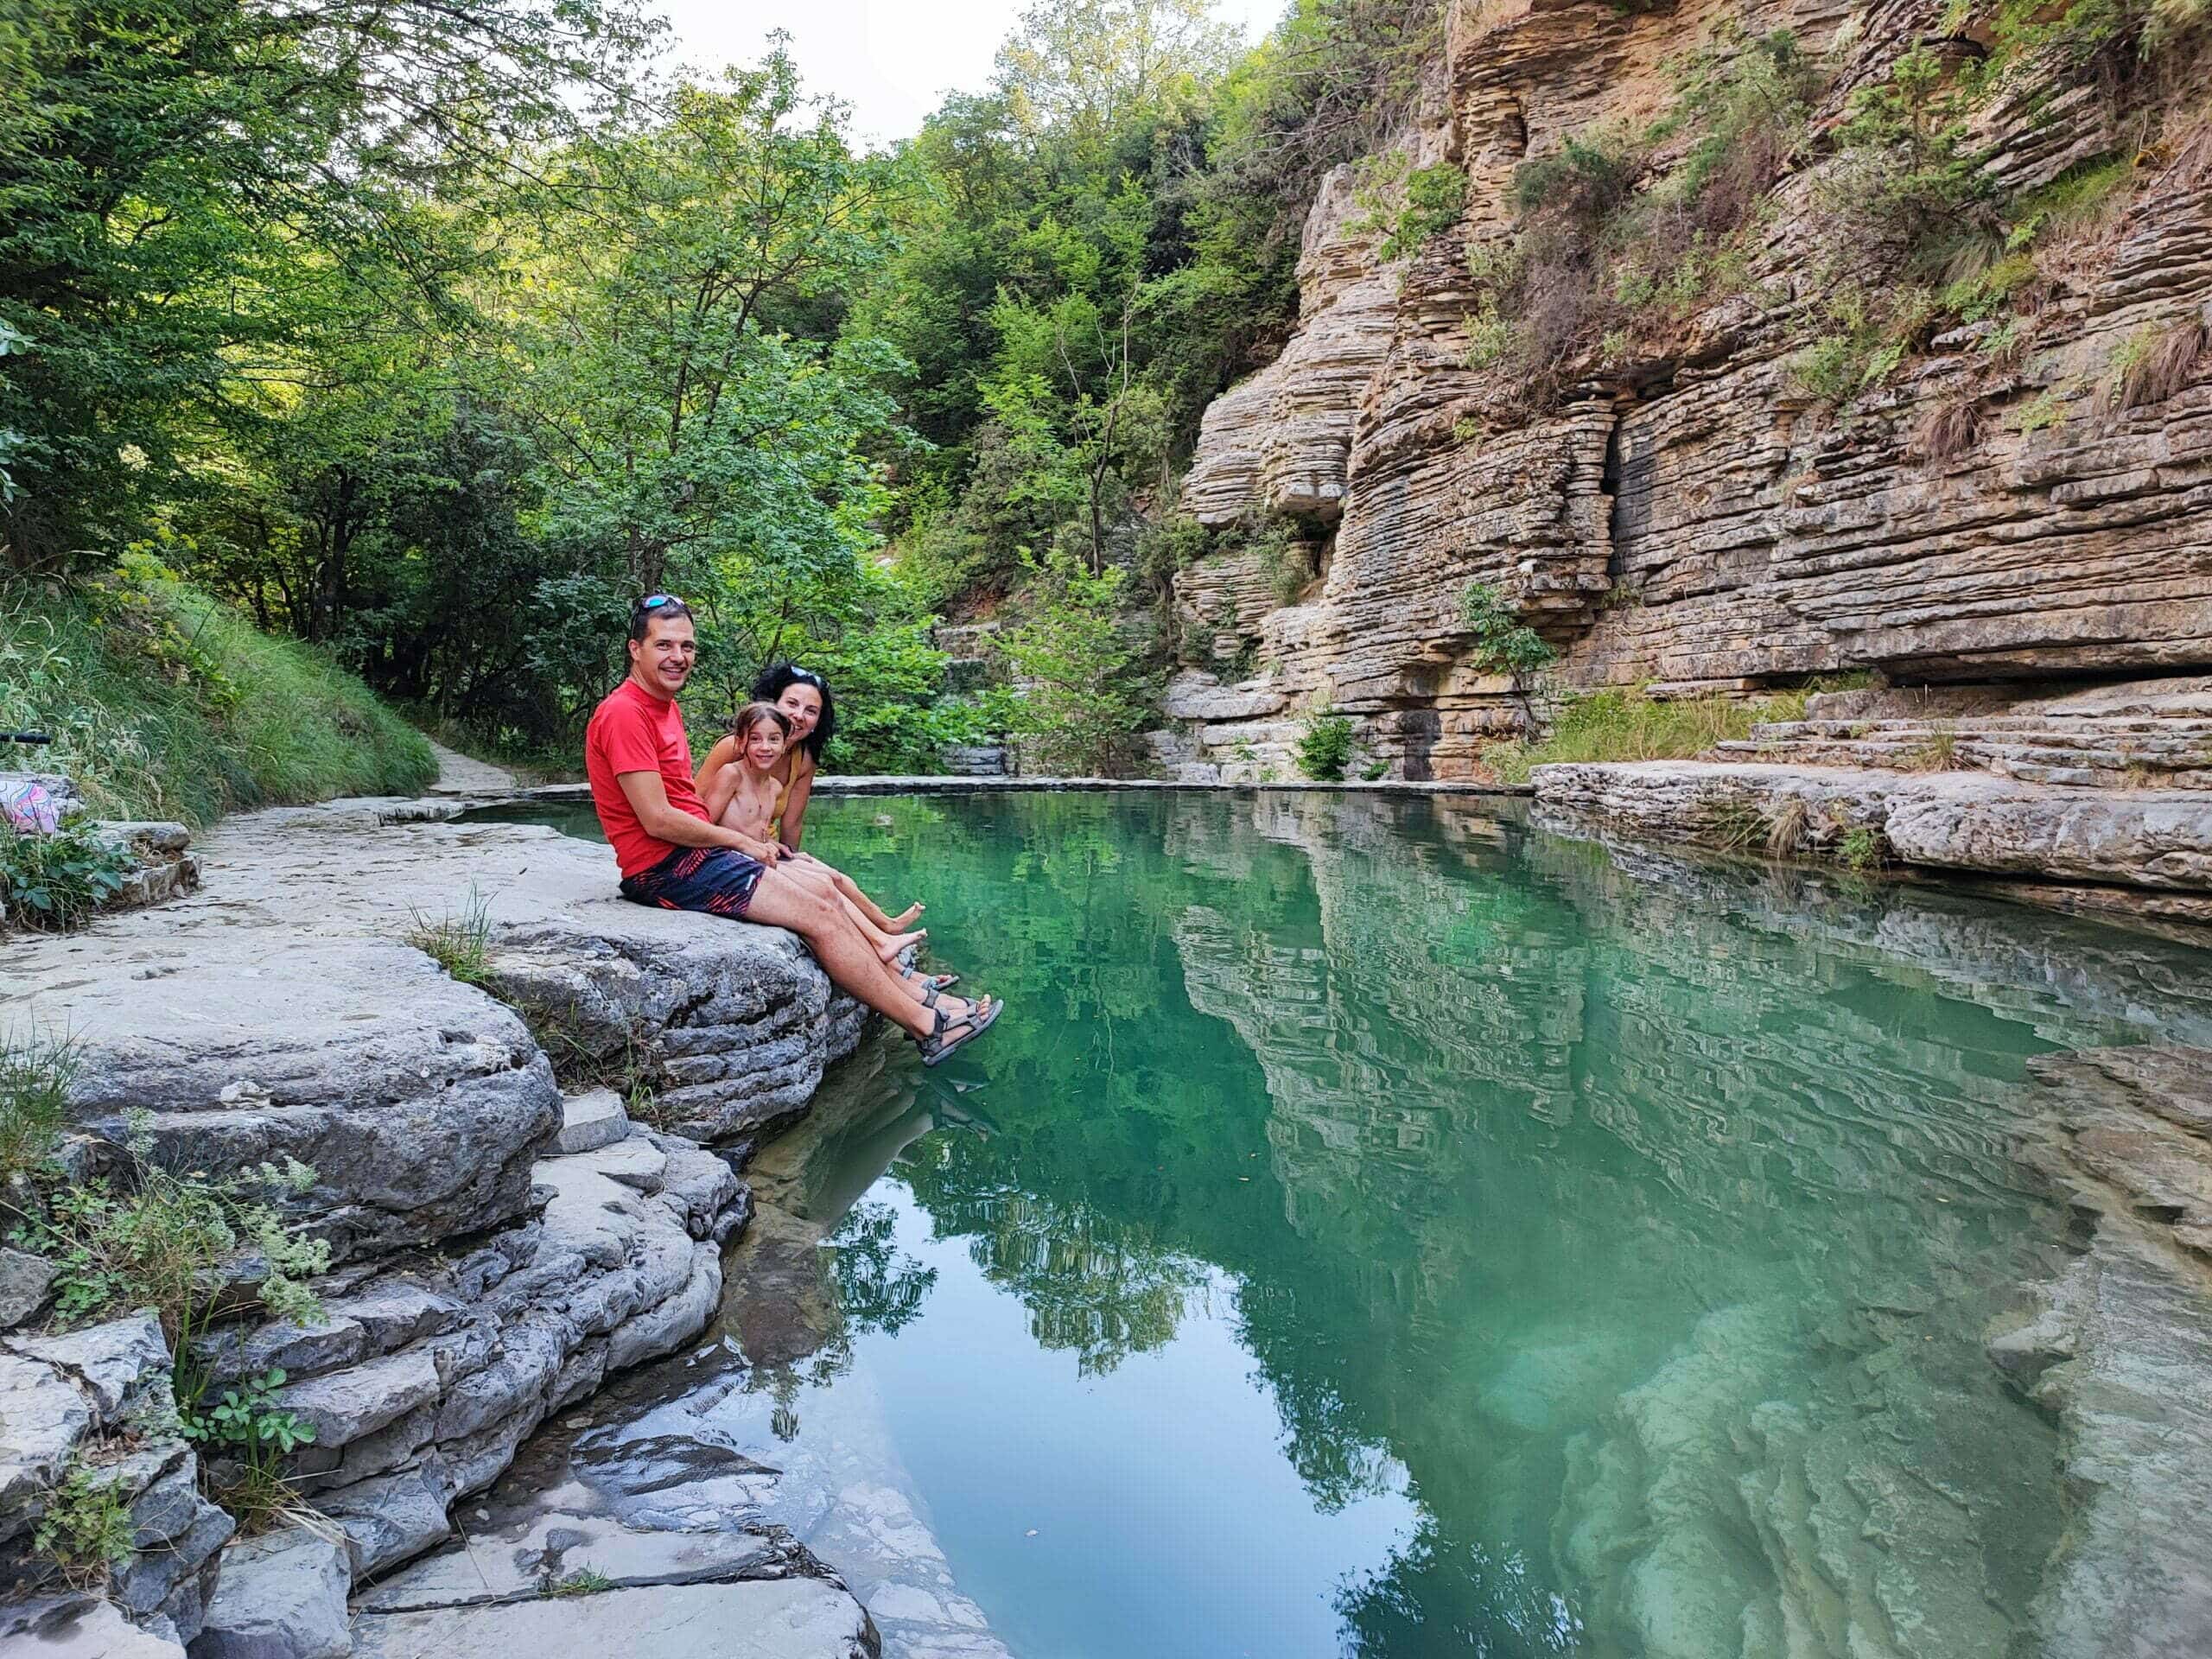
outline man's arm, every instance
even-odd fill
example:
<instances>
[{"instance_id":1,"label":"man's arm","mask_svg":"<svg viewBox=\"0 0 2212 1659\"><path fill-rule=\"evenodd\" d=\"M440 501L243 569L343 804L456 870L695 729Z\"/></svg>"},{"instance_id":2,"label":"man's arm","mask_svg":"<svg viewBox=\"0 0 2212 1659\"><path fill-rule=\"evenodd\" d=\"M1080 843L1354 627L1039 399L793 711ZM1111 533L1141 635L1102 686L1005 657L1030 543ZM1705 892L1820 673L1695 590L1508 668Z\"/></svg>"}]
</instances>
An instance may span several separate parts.
<instances>
[{"instance_id":1,"label":"man's arm","mask_svg":"<svg viewBox=\"0 0 2212 1659\"><path fill-rule=\"evenodd\" d=\"M618 772L617 781L645 832L658 839L685 847L729 847L772 865L781 856L783 849L674 808L668 801L664 782L658 770Z\"/></svg>"}]
</instances>

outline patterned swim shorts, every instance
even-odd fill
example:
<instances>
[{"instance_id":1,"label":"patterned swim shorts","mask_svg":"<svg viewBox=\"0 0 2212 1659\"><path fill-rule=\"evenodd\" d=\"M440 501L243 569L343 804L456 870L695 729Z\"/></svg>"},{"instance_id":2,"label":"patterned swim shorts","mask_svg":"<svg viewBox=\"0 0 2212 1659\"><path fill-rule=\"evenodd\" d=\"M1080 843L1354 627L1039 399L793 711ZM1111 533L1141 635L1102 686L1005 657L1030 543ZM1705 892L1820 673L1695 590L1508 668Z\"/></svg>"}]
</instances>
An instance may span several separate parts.
<instances>
[{"instance_id":1,"label":"patterned swim shorts","mask_svg":"<svg viewBox=\"0 0 2212 1659\"><path fill-rule=\"evenodd\" d=\"M747 855L729 848L679 848L658 864L620 880L620 892L625 898L643 905L725 916L744 917L766 866Z\"/></svg>"}]
</instances>

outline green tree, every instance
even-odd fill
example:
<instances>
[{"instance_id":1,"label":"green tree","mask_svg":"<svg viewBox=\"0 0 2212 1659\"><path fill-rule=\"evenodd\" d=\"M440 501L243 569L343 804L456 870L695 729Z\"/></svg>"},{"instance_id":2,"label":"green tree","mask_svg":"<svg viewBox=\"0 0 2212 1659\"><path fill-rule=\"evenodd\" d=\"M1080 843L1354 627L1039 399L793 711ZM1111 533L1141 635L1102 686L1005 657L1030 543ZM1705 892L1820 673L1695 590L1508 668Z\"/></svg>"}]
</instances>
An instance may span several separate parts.
<instances>
[{"instance_id":1,"label":"green tree","mask_svg":"<svg viewBox=\"0 0 2212 1659\"><path fill-rule=\"evenodd\" d=\"M1116 566L1095 574L1074 555L1059 550L1043 560L1025 553L1024 563L1030 578L1023 620L1001 637L1018 696L1008 715L1010 728L1021 735L1024 760L1057 775L1110 775L1128 763L1133 738L1147 708L1147 689L1131 667L1138 655L1126 635L1120 606L1128 575Z\"/></svg>"}]
</instances>

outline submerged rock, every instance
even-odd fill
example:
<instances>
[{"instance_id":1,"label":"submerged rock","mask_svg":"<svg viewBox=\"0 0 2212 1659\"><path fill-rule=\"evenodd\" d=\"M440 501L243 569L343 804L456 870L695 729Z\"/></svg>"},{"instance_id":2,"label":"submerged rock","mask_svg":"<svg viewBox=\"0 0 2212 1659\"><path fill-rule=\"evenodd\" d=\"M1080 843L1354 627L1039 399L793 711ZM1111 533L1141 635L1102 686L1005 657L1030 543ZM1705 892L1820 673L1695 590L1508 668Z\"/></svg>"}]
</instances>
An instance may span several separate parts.
<instances>
[{"instance_id":1,"label":"submerged rock","mask_svg":"<svg viewBox=\"0 0 2212 1659\"><path fill-rule=\"evenodd\" d=\"M833 1582L810 1577L637 1588L358 1617L354 1623L354 1652L364 1659L417 1659L434 1653L442 1659L512 1659L518 1655L569 1653L652 1655L654 1659L876 1659L880 1643L868 1615L854 1598Z\"/></svg>"}]
</instances>

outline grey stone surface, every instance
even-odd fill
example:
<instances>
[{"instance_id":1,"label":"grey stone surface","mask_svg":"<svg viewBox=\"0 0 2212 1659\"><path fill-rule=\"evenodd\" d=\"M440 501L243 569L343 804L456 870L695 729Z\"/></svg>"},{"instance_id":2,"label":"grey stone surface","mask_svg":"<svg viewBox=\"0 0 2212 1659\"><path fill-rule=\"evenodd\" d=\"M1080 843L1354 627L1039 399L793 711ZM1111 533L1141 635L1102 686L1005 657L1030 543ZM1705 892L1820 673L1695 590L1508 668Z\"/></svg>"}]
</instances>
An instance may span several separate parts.
<instances>
[{"instance_id":1,"label":"grey stone surface","mask_svg":"<svg viewBox=\"0 0 2212 1659\"><path fill-rule=\"evenodd\" d=\"M29 1018L48 1028L73 1032L83 1055L71 1107L79 1123L119 1140L128 1112L151 1113L156 1158L173 1168L229 1171L290 1155L315 1167L318 1181L295 1208L340 1259L495 1226L519 1217L528 1202L530 1163L557 1128L560 1099L550 1069L517 1014L480 990L455 982L408 946L385 941L303 941L256 927L193 931L179 925L142 944L125 930L153 925L135 915L91 933L37 943L10 965L32 976Z\"/></svg>"},{"instance_id":2,"label":"grey stone surface","mask_svg":"<svg viewBox=\"0 0 2212 1659\"><path fill-rule=\"evenodd\" d=\"M359 1611L391 1614L537 1597L543 1586L586 1573L624 1588L822 1574L822 1567L784 1533L728 1526L698 1530L649 1530L633 1528L605 1515L553 1509L501 1524L474 1527L466 1541L411 1564L363 1591L353 1604Z\"/></svg>"},{"instance_id":3,"label":"grey stone surface","mask_svg":"<svg viewBox=\"0 0 2212 1659\"><path fill-rule=\"evenodd\" d=\"M35 1593L58 1587L55 1565L33 1548L30 1530L43 1512L45 1494L78 1465L87 1465L129 1505L133 1548L111 1572L110 1594L124 1613L162 1634L188 1640L199 1628L204 1600L214 1586L216 1552L233 1530L231 1517L198 1495L198 1465L189 1445L162 1427L172 1401L170 1356L152 1314L142 1313L55 1336L0 1336L0 1581Z\"/></svg>"},{"instance_id":4,"label":"grey stone surface","mask_svg":"<svg viewBox=\"0 0 2212 1659\"><path fill-rule=\"evenodd\" d=\"M26 1322L37 1314L48 1301L58 1268L51 1261L0 1245L0 1331Z\"/></svg>"},{"instance_id":5,"label":"grey stone surface","mask_svg":"<svg viewBox=\"0 0 2212 1659\"><path fill-rule=\"evenodd\" d=\"M352 1650L346 1598L351 1579L350 1560L343 1542L297 1526L236 1542L220 1556L220 1578L200 1632L189 1645L190 1659L340 1659Z\"/></svg>"},{"instance_id":6,"label":"grey stone surface","mask_svg":"<svg viewBox=\"0 0 2212 1659\"><path fill-rule=\"evenodd\" d=\"M564 1154L590 1152L627 1137L632 1125L622 1101L611 1088L601 1087L564 1096L563 1104L563 1123L556 1141L556 1151Z\"/></svg>"},{"instance_id":7,"label":"grey stone surface","mask_svg":"<svg viewBox=\"0 0 2212 1659\"><path fill-rule=\"evenodd\" d=\"M814 1579L789 1579L613 1590L594 1594L356 1617L354 1652L367 1659L515 1659L516 1655L651 1655L652 1659L874 1659L880 1647L867 1614L851 1595L833 1583Z\"/></svg>"},{"instance_id":8,"label":"grey stone surface","mask_svg":"<svg viewBox=\"0 0 2212 1659\"><path fill-rule=\"evenodd\" d=\"M2212 791L2056 787L1974 772L1909 773L1888 770L1751 762L1668 760L1618 764L1566 763L1536 767L1534 781L1542 821L1565 830L1593 824L1626 834L1739 849L1833 856L1853 829L1874 832L1890 854L1906 864L1998 876L2192 893L2212 891Z\"/></svg>"},{"instance_id":9,"label":"grey stone surface","mask_svg":"<svg viewBox=\"0 0 2212 1659\"><path fill-rule=\"evenodd\" d=\"M181 1659L186 1649L173 1638L135 1626L112 1604L85 1593L60 1593L0 1605L0 1649L12 1659Z\"/></svg>"}]
</instances>

